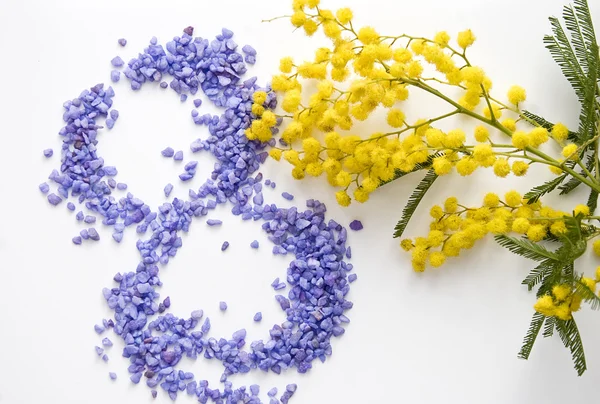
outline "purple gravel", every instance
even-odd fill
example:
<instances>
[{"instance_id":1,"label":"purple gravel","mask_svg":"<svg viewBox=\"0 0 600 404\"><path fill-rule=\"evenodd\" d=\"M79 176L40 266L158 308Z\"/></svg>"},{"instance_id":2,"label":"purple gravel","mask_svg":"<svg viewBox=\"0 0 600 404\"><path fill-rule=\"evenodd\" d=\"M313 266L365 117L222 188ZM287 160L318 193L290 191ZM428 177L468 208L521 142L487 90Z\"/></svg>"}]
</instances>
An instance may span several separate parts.
<instances>
[{"instance_id":1,"label":"purple gravel","mask_svg":"<svg viewBox=\"0 0 600 404\"><path fill-rule=\"evenodd\" d=\"M293 200L294 198L295 197L291 194L287 192L283 192L282 195L283 198L289 201Z\"/></svg>"},{"instance_id":2,"label":"purple gravel","mask_svg":"<svg viewBox=\"0 0 600 404\"><path fill-rule=\"evenodd\" d=\"M102 359L104 362L108 362L109 358L107 355L108 354L104 354L102 357Z\"/></svg>"},{"instance_id":3,"label":"purple gravel","mask_svg":"<svg viewBox=\"0 0 600 404\"><path fill-rule=\"evenodd\" d=\"M67 205L67 209L71 211L73 211L77 208L75 206L72 202L68 202Z\"/></svg>"},{"instance_id":4,"label":"purple gravel","mask_svg":"<svg viewBox=\"0 0 600 404\"><path fill-rule=\"evenodd\" d=\"M90 239L94 241L96 241L100 240L100 237L95 228L94 229L93 227L88 229L88 234Z\"/></svg>"},{"instance_id":5,"label":"purple gravel","mask_svg":"<svg viewBox=\"0 0 600 404\"><path fill-rule=\"evenodd\" d=\"M110 347L114 345L113 344L112 341L108 338L104 338L102 341L102 345L106 347Z\"/></svg>"},{"instance_id":6,"label":"purple gravel","mask_svg":"<svg viewBox=\"0 0 600 404\"><path fill-rule=\"evenodd\" d=\"M206 221L207 225L211 226L220 226L223 222L221 220L213 219L209 219Z\"/></svg>"},{"instance_id":7,"label":"purple gravel","mask_svg":"<svg viewBox=\"0 0 600 404\"><path fill-rule=\"evenodd\" d=\"M55 206L61 203L63 199L55 194L53 193L52 193L47 196L48 201L51 205Z\"/></svg>"},{"instance_id":8,"label":"purple gravel","mask_svg":"<svg viewBox=\"0 0 600 404\"><path fill-rule=\"evenodd\" d=\"M344 312L353 306L345 297L349 290L347 273L353 268L342 259L346 250L346 230L336 222L325 220L325 205L309 199L306 210L295 208L283 209L264 201L253 203L254 197L261 192L253 187L262 182L262 175L257 171L267 156L262 143L245 139L244 132L251 124L252 93L258 89L255 78L243 81L239 78L247 71L243 58L232 39L233 33L226 29L212 41L184 34L167 43L166 49L155 40L125 67L124 74L134 90L153 82L165 88L169 86L163 77L170 76L170 88L179 94L194 94L199 90L217 106L226 108L220 116L200 115L191 116L195 124L207 126L210 137L195 140L190 147L193 152L206 151L218 159L211 177L186 201L177 198L160 206L155 212L131 194L119 200L114 199L105 178L104 161L96 152L97 138L102 128L95 123L94 118L108 116L114 92L99 85L65 104L65 126L60 132L64 139L63 150L74 150L74 154L62 152L61 172L54 171L49 178L58 184L60 195L70 193L109 226L136 226L140 230L151 229L150 237L136 242L142 259L134 271L116 274L114 278L117 286L102 290L108 305L115 312L114 332L125 340L123 356L132 362L128 369L133 381L145 375L145 383L151 388L161 386L173 400L179 391L189 391L193 376L175 367L183 357L195 358L200 355L223 362L225 390L209 389L206 381L197 381L192 392L202 404L208 401L259 403L242 388L234 390L226 377L256 369L278 373L291 367L303 374L311 369L313 360L324 361L332 353L330 339L343 333ZM245 332L236 332L233 339L209 337L210 323L207 317L202 326L194 318L179 318L164 311L170 307L170 299L160 300L157 286L162 285L158 275L162 265L166 265L182 245L182 232L187 232L194 217L206 216L208 210L225 203L232 203L232 213L245 219L262 220L264 229L277 254L293 254L294 258L289 264L286 280L290 287L288 293L276 297L286 319L279 325L274 325L265 341L254 341L245 349ZM275 108L275 95L268 91L266 107ZM252 47L243 47L247 57L257 55ZM281 400L288 400L292 393L286 390Z\"/></svg>"},{"instance_id":9,"label":"purple gravel","mask_svg":"<svg viewBox=\"0 0 600 404\"><path fill-rule=\"evenodd\" d=\"M72 240L73 244L77 245L81 245L82 243L82 238L80 236L76 236L72 238Z\"/></svg>"},{"instance_id":10,"label":"purple gravel","mask_svg":"<svg viewBox=\"0 0 600 404\"><path fill-rule=\"evenodd\" d=\"M173 157L174 153L174 152L173 148L169 147L168 147L161 151L162 156L165 157L169 158Z\"/></svg>"},{"instance_id":11,"label":"purple gravel","mask_svg":"<svg viewBox=\"0 0 600 404\"><path fill-rule=\"evenodd\" d=\"M222 312L223 311L227 310L228 307L226 302L222 301L219 304L219 308Z\"/></svg>"},{"instance_id":12,"label":"purple gravel","mask_svg":"<svg viewBox=\"0 0 600 404\"><path fill-rule=\"evenodd\" d=\"M83 221L88 224L91 224L96 222L96 216L86 215Z\"/></svg>"},{"instance_id":13,"label":"purple gravel","mask_svg":"<svg viewBox=\"0 0 600 404\"><path fill-rule=\"evenodd\" d=\"M184 182L191 180L194 176L195 175L188 172L186 172L179 175L180 180Z\"/></svg>"},{"instance_id":14,"label":"purple gravel","mask_svg":"<svg viewBox=\"0 0 600 404\"><path fill-rule=\"evenodd\" d=\"M127 43L127 40L124 38L120 38L119 40L118 38L118 43L121 47L125 47Z\"/></svg>"},{"instance_id":15,"label":"purple gravel","mask_svg":"<svg viewBox=\"0 0 600 404\"><path fill-rule=\"evenodd\" d=\"M228 241L224 241L221 247L221 251L226 251L229 246L230 245Z\"/></svg>"},{"instance_id":16,"label":"purple gravel","mask_svg":"<svg viewBox=\"0 0 600 404\"><path fill-rule=\"evenodd\" d=\"M199 108L201 106L202 102L202 100L200 99L195 99L194 98L193 103L196 108Z\"/></svg>"},{"instance_id":17,"label":"purple gravel","mask_svg":"<svg viewBox=\"0 0 600 404\"><path fill-rule=\"evenodd\" d=\"M173 185L169 183L164 188L164 193L166 197L169 197L173 189Z\"/></svg>"},{"instance_id":18,"label":"purple gravel","mask_svg":"<svg viewBox=\"0 0 600 404\"><path fill-rule=\"evenodd\" d=\"M178 151L173 155L173 159L176 161L180 161L183 160L183 151Z\"/></svg>"},{"instance_id":19,"label":"purple gravel","mask_svg":"<svg viewBox=\"0 0 600 404\"><path fill-rule=\"evenodd\" d=\"M181 102L185 102L186 101L188 97L187 94L181 94L180 96L180 100Z\"/></svg>"},{"instance_id":20,"label":"purple gravel","mask_svg":"<svg viewBox=\"0 0 600 404\"><path fill-rule=\"evenodd\" d=\"M260 312L258 312L254 315L253 320L253 321L258 322L260 322L262 319L262 313Z\"/></svg>"},{"instance_id":21,"label":"purple gravel","mask_svg":"<svg viewBox=\"0 0 600 404\"><path fill-rule=\"evenodd\" d=\"M104 349L100 347L96 346L95 349L96 352L98 356L100 356L104 353Z\"/></svg>"},{"instance_id":22,"label":"purple gravel","mask_svg":"<svg viewBox=\"0 0 600 404\"><path fill-rule=\"evenodd\" d=\"M50 149L46 149L43 151L43 155L47 158L49 158L53 156L53 150L49 148Z\"/></svg>"},{"instance_id":23,"label":"purple gravel","mask_svg":"<svg viewBox=\"0 0 600 404\"><path fill-rule=\"evenodd\" d=\"M350 224L349 226L351 230L358 231L363 229L363 227L362 222L358 220L353 220Z\"/></svg>"},{"instance_id":24,"label":"purple gravel","mask_svg":"<svg viewBox=\"0 0 600 404\"><path fill-rule=\"evenodd\" d=\"M124 61L122 60L120 56L116 56L111 60L111 64L115 67L120 67L124 65Z\"/></svg>"},{"instance_id":25,"label":"purple gravel","mask_svg":"<svg viewBox=\"0 0 600 404\"><path fill-rule=\"evenodd\" d=\"M96 325L95 324L94 329L96 332L96 333L101 334L105 331L105 327L102 325Z\"/></svg>"},{"instance_id":26,"label":"purple gravel","mask_svg":"<svg viewBox=\"0 0 600 404\"><path fill-rule=\"evenodd\" d=\"M109 372L109 378L112 380L116 380L117 378L117 377L116 373L112 372Z\"/></svg>"},{"instance_id":27,"label":"purple gravel","mask_svg":"<svg viewBox=\"0 0 600 404\"><path fill-rule=\"evenodd\" d=\"M348 277L348 282L351 283L355 281L356 281L357 277L357 275L355 274L350 274Z\"/></svg>"},{"instance_id":28,"label":"purple gravel","mask_svg":"<svg viewBox=\"0 0 600 404\"><path fill-rule=\"evenodd\" d=\"M250 243L251 248L256 249L260 248L259 247L259 242L256 240L255 240Z\"/></svg>"},{"instance_id":29,"label":"purple gravel","mask_svg":"<svg viewBox=\"0 0 600 404\"><path fill-rule=\"evenodd\" d=\"M79 211L76 215L76 220L81 221L85 220L84 219L84 213L81 211Z\"/></svg>"},{"instance_id":30,"label":"purple gravel","mask_svg":"<svg viewBox=\"0 0 600 404\"><path fill-rule=\"evenodd\" d=\"M117 183L117 189L120 190L126 190L128 186L126 185L128 184L122 183Z\"/></svg>"},{"instance_id":31,"label":"purple gravel","mask_svg":"<svg viewBox=\"0 0 600 404\"><path fill-rule=\"evenodd\" d=\"M121 73L117 70L112 70L111 73L111 81L115 83L119 82L120 81Z\"/></svg>"},{"instance_id":32,"label":"purple gravel","mask_svg":"<svg viewBox=\"0 0 600 404\"><path fill-rule=\"evenodd\" d=\"M276 188L276 183L272 181L270 185L271 188L274 189Z\"/></svg>"},{"instance_id":33,"label":"purple gravel","mask_svg":"<svg viewBox=\"0 0 600 404\"><path fill-rule=\"evenodd\" d=\"M49 186L48 184L44 182L39 185L39 189L42 193L47 194L49 191Z\"/></svg>"}]
</instances>

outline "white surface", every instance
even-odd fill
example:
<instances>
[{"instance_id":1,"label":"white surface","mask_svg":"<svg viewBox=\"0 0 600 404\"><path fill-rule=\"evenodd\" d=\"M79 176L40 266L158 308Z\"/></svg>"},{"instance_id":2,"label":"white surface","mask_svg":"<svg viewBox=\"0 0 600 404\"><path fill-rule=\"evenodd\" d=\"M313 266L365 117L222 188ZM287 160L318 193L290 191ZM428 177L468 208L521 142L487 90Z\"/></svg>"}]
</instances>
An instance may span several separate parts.
<instances>
[{"instance_id":1,"label":"white surface","mask_svg":"<svg viewBox=\"0 0 600 404\"><path fill-rule=\"evenodd\" d=\"M321 39L307 39L284 21L261 25L261 19L289 13L288 1L160 1L3 0L0 4L0 38L2 61L0 168L2 183L0 239L0 314L0 404L25 404L39 402L61 404L150 403L149 388L130 384L118 342L109 350L110 362L103 363L92 348L100 342L92 326L110 313L100 294L116 272L133 270L139 260L132 231L118 246L102 228L102 242L74 248L69 239L82 228L64 206L51 207L36 188L58 164L59 152L49 161L40 152L48 147L60 150L61 103L100 81L109 82L110 59L118 53L126 59L141 49L154 34L163 43L189 25L196 27L195 35L212 38L223 25L235 31L238 44L252 44L259 52L257 65L251 70L263 84L276 69L280 57L290 54L308 56ZM419 275L411 272L409 258L389 236L417 177L384 187L365 205L342 210L334 204L324 180L293 182L285 165L265 164L263 174L279 183L276 191L265 193L269 201L284 202L279 193L286 190L296 195L295 203L316 196L329 205L329 216L346 224L355 217L363 220L365 230L349 235L358 281L352 285L351 298L355 305L348 315L352 321L343 337L333 340L333 356L304 375L289 371L280 376L258 372L231 378L235 385L261 384L263 394L271 387L297 381L299 387L292 403L444 403L479 404L579 402L598 398L600 370L600 331L597 314L587 310L577 314L590 368L583 378L576 377L570 357L558 339L539 340L528 363L515 357L530 320L534 298L520 283L531 264L499 248L489 239L451 265ZM454 33L470 26L479 37L470 59L487 69L498 96L516 81L528 89L528 108L574 125L577 117L576 99L541 43L542 35L550 30L546 16L559 14L564 0L538 1L424 0L417 2L378 0L324 0L324 7L352 6L357 25L370 24L387 33L429 35L441 29ZM270 256L270 246L256 224L242 222L223 209L213 216L225 220L221 229L211 229L196 220L178 256L161 275L165 285L161 294L172 296L174 314L186 315L194 308L203 308L212 320L215 333L221 335L246 326L249 340L266 336L268 327L281 320L269 285L276 276L284 276L288 259ZM185 150L189 159L189 142L207 132L194 126L189 118L191 102L180 104L175 94L148 88L134 94L123 81L116 86L115 106L122 114L114 130L101 136L99 148L105 160L119 169L119 179L152 207L163 201L163 184L174 181L181 168L158 154L166 145ZM427 197L407 233L422 234L427 230L429 207L454 193L467 203L478 203L487 190L527 189L549 175L545 170L522 181L491 179L490 172L482 172L467 180L455 176L441 180ZM188 367L215 387L222 368L218 362L200 359ZM420 96L409 112L411 118L432 115L438 107ZM208 176L212 161L203 154L194 186ZM265 315L261 325L252 324L252 315L260 309ZM248 245L255 238L262 242L260 251L251 250ZM220 299L230 304L225 315L217 310ZM232 244L224 255L219 248L225 238ZM591 1L600 28L600 6ZM116 43L122 36L130 41L123 50ZM120 375L115 383L108 379L109 370ZM182 393L177 402L190 403L191 399ZM161 391L156 403L170 402ZM188 187L176 186L177 194L185 195ZM594 268L593 258L586 256L583 261Z\"/></svg>"}]
</instances>

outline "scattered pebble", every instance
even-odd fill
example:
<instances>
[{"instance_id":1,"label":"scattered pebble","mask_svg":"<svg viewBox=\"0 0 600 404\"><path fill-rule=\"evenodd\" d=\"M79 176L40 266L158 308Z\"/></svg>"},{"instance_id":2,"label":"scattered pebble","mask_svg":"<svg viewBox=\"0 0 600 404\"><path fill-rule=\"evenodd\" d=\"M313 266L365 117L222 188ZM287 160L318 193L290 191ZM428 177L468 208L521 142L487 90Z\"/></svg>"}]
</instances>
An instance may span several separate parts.
<instances>
[{"instance_id":1,"label":"scattered pebble","mask_svg":"<svg viewBox=\"0 0 600 404\"><path fill-rule=\"evenodd\" d=\"M258 312L254 315L253 320L256 322L260 322L262 319L262 313L260 312Z\"/></svg>"},{"instance_id":2,"label":"scattered pebble","mask_svg":"<svg viewBox=\"0 0 600 404\"><path fill-rule=\"evenodd\" d=\"M173 189L173 185L169 183L164 188L164 193L166 197L169 197Z\"/></svg>"},{"instance_id":3,"label":"scattered pebble","mask_svg":"<svg viewBox=\"0 0 600 404\"><path fill-rule=\"evenodd\" d=\"M120 38L119 40L118 38L118 43L121 47L125 47L127 43L127 40L124 38Z\"/></svg>"},{"instance_id":4,"label":"scattered pebble","mask_svg":"<svg viewBox=\"0 0 600 404\"><path fill-rule=\"evenodd\" d=\"M93 227L88 229L88 234L90 239L94 241L96 241L100 240L100 237L95 228L94 229Z\"/></svg>"},{"instance_id":5,"label":"scattered pebble","mask_svg":"<svg viewBox=\"0 0 600 404\"><path fill-rule=\"evenodd\" d=\"M176 161L182 161L183 159L183 151L178 151L173 155L173 159Z\"/></svg>"},{"instance_id":6,"label":"scattered pebble","mask_svg":"<svg viewBox=\"0 0 600 404\"><path fill-rule=\"evenodd\" d=\"M61 203L63 199L55 194L53 193L52 193L47 196L48 201L50 204L55 206Z\"/></svg>"},{"instance_id":7,"label":"scattered pebble","mask_svg":"<svg viewBox=\"0 0 600 404\"><path fill-rule=\"evenodd\" d=\"M109 372L109 378L112 380L116 380L117 378L117 377L116 373L112 372Z\"/></svg>"},{"instance_id":8,"label":"scattered pebble","mask_svg":"<svg viewBox=\"0 0 600 404\"><path fill-rule=\"evenodd\" d=\"M111 64L115 67L120 67L124 65L124 62L120 56L116 56L111 60Z\"/></svg>"},{"instance_id":9,"label":"scattered pebble","mask_svg":"<svg viewBox=\"0 0 600 404\"><path fill-rule=\"evenodd\" d=\"M293 200L294 198L295 197L291 194L287 192L283 192L282 195L283 198L289 201Z\"/></svg>"},{"instance_id":10,"label":"scattered pebble","mask_svg":"<svg viewBox=\"0 0 600 404\"><path fill-rule=\"evenodd\" d=\"M50 149L46 149L43 151L43 155L47 158L49 158L53 156L53 149L49 148Z\"/></svg>"},{"instance_id":11,"label":"scattered pebble","mask_svg":"<svg viewBox=\"0 0 600 404\"><path fill-rule=\"evenodd\" d=\"M255 240L250 243L251 248L256 249L260 248L259 247L259 242L256 240Z\"/></svg>"},{"instance_id":12,"label":"scattered pebble","mask_svg":"<svg viewBox=\"0 0 600 404\"><path fill-rule=\"evenodd\" d=\"M161 151L162 156L165 157L169 158L173 157L174 153L174 152L173 148L169 147L168 147Z\"/></svg>"},{"instance_id":13,"label":"scattered pebble","mask_svg":"<svg viewBox=\"0 0 600 404\"><path fill-rule=\"evenodd\" d=\"M73 211L77 208L75 206L72 202L68 202L67 205L66 204L68 210Z\"/></svg>"},{"instance_id":14,"label":"scattered pebble","mask_svg":"<svg viewBox=\"0 0 600 404\"><path fill-rule=\"evenodd\" d=\"M80 236L76 236L72 238L72 240L73 244L77 245L81 245L82 243L82 238Z\"/></svg>"},{"instance_id":15,"label":"scattered pebble","mask_svg":"<svg viewBox=\"0 0 600 404\"><path fill-rule=\"evenodd\" d=\"M121 73L117 70L112 70L111 73L111 81L115 83L119 82L120 81Z\"/></svg>"},{"instance_id":16,"label":"scattered pebble","mask_svg":"<svg viewBox=\"0 0 600 404\"><path fill-rule=\"evenodd\" d=\"M104 338L102 341L102 345L106 347L110 347L114 345L113 344L112 341L108 338Z\"/></svg>"},{"instance_id":17,"label":"scattered pebble","mask_svg":"<svg viewBox=\"0 0 600 404\"><path fill-rule=\"evenodd\" d=\"M226 302L222 301L219 304L219 308L222 312L223 311L227 310L228 307Z\"/></svg>"},{"instance_id":18,"label":"scattered pebble","mask_svg":"<svg viewBox=\"0 0 600 404\"><path fill-rule=\"evenodd\" d=\"M201 106L202 102L202 100L198 98L199 99L195 99L194 98L193 103L196 108L199 108Z\"/></svg>"},{"instance_id":19,"label":"scattered pebble","mask_svg":"<svg viewBox=\"0 0 600 404\"><path fill-rule=\"evenodd\" d=\"M42 193L47 194L49 191L49 186L46 182L39 184L39 189Z\"/></svg>"},{"instance_id":20,"label":"scattered pebble","mask_svg":"<svg viewBox=\"0 0 600 404\"><path fill-rule=\"evenodd\" d=\"M209 219L206 221L207 225L211 226L219 226L223 223L222 222L221 220L213 219Z\"/></svg>"},{"instance_id":21,"label":"scattered pebble","mask_svg":"<svg viewBox=\"0 0 600 404\"><path fill-rule=\"evenodd\" d=\"M226 251L229 246L230 245L228 241L224 241L221 247L221 251Z\"/></svg>"},{"instance_id":22,"label":"scattered pebble","mask_svg":"<svg viewBox=\"0 0 600 404\"><path fill-rule=\"evenodd\" d=\"M361 221L357 220L353 220L349 225L350 229L355 230L353 231L358 231L363 229L363 225Z\"/></svg>"}]
</instances>

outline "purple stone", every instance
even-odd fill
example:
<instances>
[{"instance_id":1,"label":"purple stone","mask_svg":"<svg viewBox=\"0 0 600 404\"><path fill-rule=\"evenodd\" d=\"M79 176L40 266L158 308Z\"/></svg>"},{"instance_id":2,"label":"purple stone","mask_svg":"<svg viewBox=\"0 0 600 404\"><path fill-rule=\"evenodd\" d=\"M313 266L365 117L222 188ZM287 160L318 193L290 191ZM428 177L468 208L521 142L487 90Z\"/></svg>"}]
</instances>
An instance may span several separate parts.
<instances>
[{"instance_id":1,"label":"purple stone","mask_svg":"<svg viewBox=\"0 0 600 404\"><path fill-rule=\"evenodd\" d=\"M362 222L358 220L353 220L350 224L349 226L351 230L358 231L363 229L363 227Z\"/></svg>"}]
</instances>

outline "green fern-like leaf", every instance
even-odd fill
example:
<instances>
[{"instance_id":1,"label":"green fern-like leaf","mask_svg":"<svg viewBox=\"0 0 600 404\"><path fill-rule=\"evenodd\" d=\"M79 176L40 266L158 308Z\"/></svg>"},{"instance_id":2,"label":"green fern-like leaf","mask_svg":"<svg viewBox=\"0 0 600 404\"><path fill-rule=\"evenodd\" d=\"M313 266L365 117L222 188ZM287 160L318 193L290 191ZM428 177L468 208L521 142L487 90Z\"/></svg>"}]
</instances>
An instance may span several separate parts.
<instances>
[{"instance_id":1,"label":"green fern-like leaf","mask_svg":"<svg viewBox=\"0 0 600 404\"><path fill-rule=\"evenodd\" d=\"M539 185L535 187L525 194L524 198L528 200L528 204L532 204L536 202L543 196L553 191L564 181L567 175L566 173L554 179L543 184Z\"/></svg>"},{"instance_id":2,"label":"green fern-like leaf","mask_svg":"<svg viewBox=\"0 0 600 404\"><path fill-rule=\"evenodd\" d=\"M587 202L587 206L588 206L590 210L590 213L592 216L597 208L598 198L599 195L598 192L592 189L590 192Z\"/></svg>"},{"instance_id":3,"label":"green fern-like leaf","mask_svg":"<svg viewBox=\"0 0 600 404\"><path fill-rule=\"evenodd\" d=\"M561 190L560 195L564 195L569 193L578 187L581 183L579 179L572 177L566 183L559 186L558 188ZM593 157L591 160L589 155L586 163L586 167L590 172L593 168ZM568 165L571 169L575 166L575 162L569 161ZM580 170L579 174L584 177L587 177L587 174Z\"/></svg>"},{"instance_id":4,"label":"green fern-like leaf","mask_svg":"<svg viewBox=\"0 0 600 404\"><path fill-rule=\"evenodd\" d=\"M578 328L574 319L563 321L565 320L556 319L556 328L561 339L566 348L570 350L574 364L575 369L580 377L587 369L586 359L580 334Z\"/></svg>"},{"instance_id":5,"label":"green fern-like leaf","mask_svg":"<svg viewBox=\"0 0 600 404\"><path fill-rule=\"evenodd\" d=\"M555 264L555 260L544 260L530 272L527 276L522 282L522 284L527 286L529 291L533 290L534 287L541 282L543 278L547 275L548 271L550 271L554 268Z\"/></svg>"},{"instance_id":6,"label":"green fern-like leaf","mask_svg":"<svg viewBox=\"0 0 600 404\"><path fill-rule=\"evenodd\" d=\"M554 317L546 317L546 319L544 327L543 337L545 338L552 337L554 333L555 325L556 327L556 318Z\"/></svg>"},{"instance_id":7,"label":"green fern-like leaf","mask_svg":"<svg viewBox=\"0 0 600 404\"><path fill-rule=\"evenodd\" d=\"M412 216L415 212L422 199L438 177L434 170L430 169L425 176L417 186L411 195L402 213L401 219L400 219L395 227L393 237L396 238L401 237L407 226Z\"/></svg>"},{"instance_id":8,"label":"green fern-like leaf","mask_svg":"<svg viewBox=\"0 0 600 404\"><path fill-rule=\"evenodd\" d=\"M549 260L556 261L560 258L553 252L548 250L542 246L527 239L517 238L504 235L496 235L495 239L497 243L514 253L529 259L536 261L542 261Z\"/></svg>"},{"instance_id":9,"label":"green fern-like leaf","mask_svg":"<svg viewBox=\"0 0 600 404\"><path fill-rule=\"evenodd\" d=\"M522 347L518 354L519 358L527 360L529 357L536 339L544 322L545 316L535 311L531 321L530 326L525 337L524 338Z\"/></svg>"},{"instance_id":10,"label":"green fern-like leaf","mask_svg":"<svg viewBox=\"0 0 600 404\"><path fill-rule=\"evenodd\" d=\"M580 65L568 39L558 19L554 17L549 17L554 35L552 36L549 35L544 37L544 42L547 48L556 62L576 93L580 102L584 102L586 95L586 76Z\"/></svg>"},{"instance_id":11,"label":"green fern-like leaf","mask_svg":"<svg viewBox=\"0 0 600 404\"><path fill-rule=\"evenodd\" d=\"M570 278L564 274L572 271L573 266L572 261L565 265L562 261L557 261L550 269L544 273L541 281L540 286L536 294L538 298L550 293L553 287L561 282L561 280L565 278Z\"/></svg>"}]
</instances>

